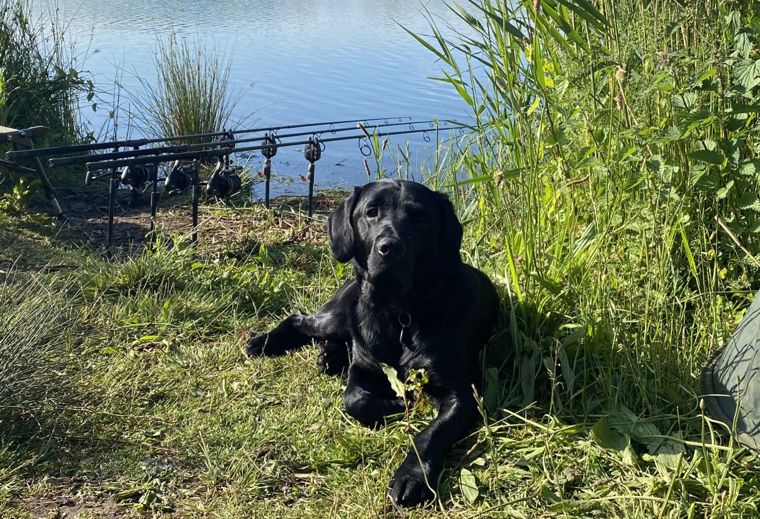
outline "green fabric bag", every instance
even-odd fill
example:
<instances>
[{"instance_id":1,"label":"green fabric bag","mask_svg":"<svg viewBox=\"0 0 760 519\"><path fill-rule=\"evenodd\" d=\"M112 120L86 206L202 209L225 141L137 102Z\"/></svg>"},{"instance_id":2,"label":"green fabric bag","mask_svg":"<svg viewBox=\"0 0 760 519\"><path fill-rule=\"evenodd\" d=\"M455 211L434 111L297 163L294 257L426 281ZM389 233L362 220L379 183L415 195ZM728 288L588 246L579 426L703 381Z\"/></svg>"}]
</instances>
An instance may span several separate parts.
<instances>
[{"instance_id":1,"label":"green fabric bag","mask_svg":"<svg viewBox=\"0 0 760 519\"><path fill-rule=\"evenodd\" d=\"M760 451L760 292L758 292L734 334L727 343L709 362L703 374L703 387L708 414L713 418L725 424L731 429L736 421L736 437L739 442L753 450Z\"/></svg>"}]
</instances>

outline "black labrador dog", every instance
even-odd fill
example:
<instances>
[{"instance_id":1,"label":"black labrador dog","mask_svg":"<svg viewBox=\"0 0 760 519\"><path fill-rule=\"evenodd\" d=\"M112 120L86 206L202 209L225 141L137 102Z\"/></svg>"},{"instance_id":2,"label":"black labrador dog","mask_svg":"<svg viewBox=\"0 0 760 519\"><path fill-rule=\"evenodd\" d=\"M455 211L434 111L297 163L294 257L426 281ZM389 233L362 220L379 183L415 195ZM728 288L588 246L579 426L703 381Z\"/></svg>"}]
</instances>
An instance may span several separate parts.
<instances>
[{"instance_id":1,"label":"black labrador dog","mask_svg":"<svg viewBox=\"0 0 760 519\"><path fill-rule=\"evenodd\" d=\"M478 352L491 335L497 319L499 300L494 286L484 273L460 261L462 228L447 197L415 182L385 180L358 187L328 218L328 233L331 250L340 263L352 260L356 278L347 282L313 315L291 315L269 333L251 337L247 349L249 355L278 355L317 339L323 349L319 359L325 372L348 371L344 400L346 412L366 426L375 427L383 424L386 417L404 412L404 402L394 392L380 364L393 366L404 381L410 369L425 369L429 380L423 388L434 400L439 410L436 419L414 439L414 444L390 482L389 495L397 504L411 506L432 500L446 450L465 435L478 415L472 387L480 382Z\"/></svg>"}]
</instances>

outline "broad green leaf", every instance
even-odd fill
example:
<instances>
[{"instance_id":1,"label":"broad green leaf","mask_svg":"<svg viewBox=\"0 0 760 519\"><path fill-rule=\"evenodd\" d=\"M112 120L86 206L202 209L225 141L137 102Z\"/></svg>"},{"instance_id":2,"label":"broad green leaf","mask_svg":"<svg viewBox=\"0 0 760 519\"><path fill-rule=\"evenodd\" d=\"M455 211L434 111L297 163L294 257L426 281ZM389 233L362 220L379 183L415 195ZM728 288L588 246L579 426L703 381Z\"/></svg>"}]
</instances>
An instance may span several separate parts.
<instances>
[{"instance_id":1,"label":"broad green leaf","mask_svg":"<svg viewBox=\"0 0 760 519\"><path fill-rule=\"evenodd\" d=\"M753 45L748 33L742 32L735 37L734 42L734 51L732 54L733 56L748 59L751 54L753 47Z\"/></svg>"},{"instance_id":2,"label":"broad green leaf","mask_svg":"<svg viewBox=\"0 0 760 519\"><path fill-rule=\"evenodd\" d=\"M405 387L403 383L399 378L396 369L384 363L380 363L380 366L383 372L386 376L393 390L397 397L402 399L405 398Z\"/></svg>"},{"instance_id":3,"label":"broad green leaf","mask_svg":"<svg viewBox=\"0 0 760 519\"><path fill-rule=\"evenodd\" d=\"M717 70L714 65L710 65L705 69L696 77L692 83L692 86L697 87L701 87L705 81L714 77L717 75Z\"/></svg>"},{"instance_id":4,"label":"broad green leaf","mask_svg":"<svg viewBox=\"0 0 760 519\"><path fill-rule=\"evenodd\" d=\"M665 438L661 443L657 449L654 457L655 465L661 476L667 481L670 482L673 476L678 477L679 468L683 466L682 462L682 458L685 452L685 447L679 440L683 439L680 432L676 432L672 438Z\"/></svg>"},{"instance_id":5,"label":"broad green leaf","mask_svg":"<svg viewBox=\"0 0 760 519\"><path fill-rule=\"evenodd\" d=\"M732 104L732 112L738 114L756 113L760 113L760 103L743 103L737 102Z\"/></svg>"},{"instance_id":6,"label":"broad green leaf","mask_svg":"<svg viewBox=\"0 0 760 519\"><path fill-rule=\"evenodd\" d=\"M718 190L716 194L716 198L719 200L726 198L729 193L733 187L734 186L734 182L735 181L731 180L727 182L725 186Z\"/></svg>"},{"instance_id":7,"label":"broad green leaf","mask_svg":"<svg viewBox=\"0 0 760 519\"><path fill-rule=\"evenodd\" d=\"M745 93L751 90L760 83L760 59L750 62L737 65L735 71L735 77L736 83L744 89Z\"/></svg>"},{"instance_id":8,"label":"broad green leaf","mask_svg":"<svg viewBox=\"0 0 760 519\"><path fill-rule=\"evenodd\" d=\"M754 212L760 212L760 200L756 194L752 193L747 193L739 199L739 203L741 208L745 210L750 210Z\"/></svg>"},{"instance_id":9,"label":"broad green leaf","mask_svg":"<svg viewBox=\"0 0 760 519\"><path fill-rule=\"evenodd\" d=\"M462 494L469 503L472 504L476 501L479 495L479 490L475 476L471 471L463 467L460 472L459 484Z\"/></svg>"},{"instance_id":10,"label":"broad green leaf","mask_svg":"<svg viewBox=\"0 0 760 519\"><path fill-rule=\"evenodd\" d=\"M717 149L713 150L697 150L693 151L688 154L690 158L697 161L704 162L709 164L718 165L722 165L725 159L722 153Z\"/></svg>"},{"instance_id":11,"label":"broad green leaf","mask_svg":"<svg viewBox=\"0 0 760 519\"><path fill-rule=\"evenodd\" d=\"M623 463L629 466L636 467L638 464L638 458L633 445L629 443L629 445L623 450L622 455L622 459Z\"/></svg>"},{"instance_id":12,"label":"broad green leaf","mask_svg":"<svg viewBox=\"0 0 760 519\"><path fill-rule=\"evenodd\" d=\"M623 433L618 432L612 429L606 419L601 419L595 423L591 430L594 441L603 448L623 452L630 444L630 437Z\"/></svg>"},{"instance_id":13,"label":"broad green leaf","mask_svg":"<svg viewBox=\"0 0 760 519\"><path fill-rule=\"evenodd\" d=\"M741 175L750 176L754 178L760 171L760 160L756 159L752 159L741 164L739 171Z\"/></svg>"},{"instance_id":14,"label":"broad green leaf","mask_svg":"<svg viewBox=\"0 0 760 519\"><path fill-rule=\"evenodd\" d=\"M545 482L541 487L540 493L542 498L546 501L551 504L555 504L562 503L562 500Z\"/></svg>"},{"instance_id":15,"label":"broad green leaf","mask_svg":"<svg viewBox=\"0 0 760 519\"><path fill-rule=\"evenodd\" d=\"M618 409L611 413L609 419L610 426L621 432L625 433L632 439L638 442L645 444L650 452L655 452L661 443L661 434L658 428L654 424L639 417L628 408L622 405Z\"/></svg>"},{"instance_id":16,"label":"broad green leaf","mask_svg":"<svg viewBox=\"0 0 760 519\"><path fill-rule=\"evenodd\" d=\"M698 98L698 94L695 92L685 92L683 93L675 94L672 98L672 103L674 107L686 110L690 110L695 104Z\"/></svg>"}]
</instances>

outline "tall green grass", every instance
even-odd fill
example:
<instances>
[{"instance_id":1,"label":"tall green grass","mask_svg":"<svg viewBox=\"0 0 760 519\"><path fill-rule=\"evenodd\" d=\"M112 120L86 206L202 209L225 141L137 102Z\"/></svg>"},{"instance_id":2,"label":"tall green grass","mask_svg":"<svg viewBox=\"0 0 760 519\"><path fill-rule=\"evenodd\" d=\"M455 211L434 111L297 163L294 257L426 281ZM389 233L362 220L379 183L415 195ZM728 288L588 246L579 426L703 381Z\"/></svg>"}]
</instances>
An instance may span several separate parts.
<instances>
[{"instance_id":1,"label":"tall green grass","mask_svg":"<svg viewBox=\"0 0 760 519\"><path fill-rule=\"evenodd\" d=\"M91 100L95 96L94 85L81 70L81 64L74 45L67 35L67 24L51 13L52 19L34 15L31 0L0 0L0 125L15 128L25 128L33 126L44 126L50 129L44 140L37 140L37 145L83 142L91 136L81 120L79 106L84 99ZM4 168L0 168L0 213L25 212L32 196L37 192L38 180L20 177ZM7 143L0 143L0 153L7 151L9 147Z\"/></svg>"},{"instance_id":2,"label":"tall green grass","mask_svg":"<svg viewBox=\"0 0 760 519\"><path fill-rule=\"evenodd\" d=\"M747 271L753 260L746 252L757 250L758 196L755 180L759 70L754 69L757 35L736 3L695 2L683 7L671 2L619 2L597 6L584 2L526 2L516 5L482 1L455 8L469 28L456 42L446 42L435 27L433 41L420 40L445 63L443 80L449 82L471 106L481 132L472 146L465 148L448 180L456 190L480 242L493 252L489 266L499 273L516 301L536 304L540 313L554 313L562 331L561 348L591 378L554 395L556 406L571 403L587 414L595 408L591 388L634 388L619 395L607 394L611 401L643 409L661 409L663 396L683 394L682 388L694 388L695 375L728 331L723 316L746 299L742 295L726 298L726 290L754 289ZM542 371L541 351L514 343L529 370ZM719 224L719 220L733 230L731 237Z\"/></svg>"},{"instance_id":3,"label":"tall green grass","mask_svg":"<svg viewBox=\"0 0 760 519\"><path fill-rule=\"evenodd\" d=\"M173 35L158 40L155 64L157 75L156 83L141 79L144 92L135 99L142 112L140 119L147 132L162 136L173 135L185 135L218 131L229 127L230 119L240 96L231 90L229 78L231 61L220 49L210 48L199 43L192 44Z\"/></svg>"},{"instance_id":4,"label":"tall green grass","mask_svg":"<svg viewBox=\"0 0 760 519\"><path fill-rule=\"evenodd\" d=\"M25 276L13 270L4 274L0 284L0 293L3 303L0 307L0 432L0 442L21 438L25 440L40 435L44 437L67 433L65 415L81 402L77 401L73 374L76 368L71 359L69 350L76 327L72 309L60 292L61 286L51 286L48 279L38 276Z\"/></svg>"},{"instance_id":5,"label":"tall green grass","mask_svg":"<svg viewBox=\"0 0 760 519\"><path fill-rule=\"evenodd\" d=\"M695 465L714 455L725 475L737 468L735 457L721 458L721 451L691 447L713 442L700 409L700 373L708 358L727 338L758 284L756 278L760 208L758 147L760 99L760 35L755 2L712 2L543 0L516 2L472 1L451 5L462 21L457 38L444 38L431 17L431 36L414 35L441 62L441 80L450 84L471 108L478 135L467 142L445 178L470 225L470 258L491 273L504 287L507 299L505 331L491 347L490 356L514 359L491 377L493 408L520 406L536 401L552 420L593 425L598 444L620 452L622 463L644 478L659 471L667 485L650 501L625 498L599 506L619 514L644 516L692 514L717 516L727 510L744 510L742 492L732 493L727 501L714 484L697 493L699 504L689 505ZM561 495L554 502L558 511L575 509L594 496ZM561 458L556 446L546 451Z\"/></svg>"}]
</instances>

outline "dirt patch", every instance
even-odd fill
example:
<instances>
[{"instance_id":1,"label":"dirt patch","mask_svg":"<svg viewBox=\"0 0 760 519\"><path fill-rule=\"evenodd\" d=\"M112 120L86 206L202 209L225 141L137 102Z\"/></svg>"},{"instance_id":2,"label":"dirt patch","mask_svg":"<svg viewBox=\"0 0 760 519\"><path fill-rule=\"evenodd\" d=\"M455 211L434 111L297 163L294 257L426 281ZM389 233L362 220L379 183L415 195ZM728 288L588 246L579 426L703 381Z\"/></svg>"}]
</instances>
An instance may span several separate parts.
<instances>
[{"instance_id":1,"label":"dirt patch","mask_svg":"<svg viewBox=\"0 0 760 519\"><path fill-rule=\"evenodd\" d=\"M98 518L119 518L136 517L136 513L132 507L120 504L108 496L101 499L80 496L78 490L82 485L77 481L64 478L50 478L46 483L50 486L43 495L23 498L17 505L18 508L24 510L34 518L55 519Z\"/></svg>"},{"instance_id":2,"label":"dirt patch","mask_svg":"<svg viewBox=\"0 0 760 519\"><path fill-rule=\"evenodd\" d=\"M314 197L314 217L307 217L308 203L306 197L279 197L272 200L268 210L261 204L242 203L236 206L212 199L203 199L199 208L199 249L203 252L217 253L233 244L262 240L276 235L279 241L320 245L325 241L324 220L329 213L347 194L341 191L324 191ZM86 194L69 192L59 197L67 218L61 225L64 238L97 249L106 250L108 219L108 194L98 190ZM128 192L119 190L116 197L112 241L114 253L119 256L141 253L148 243L151 226L150 208L146 197L135 204ZM158 234L172 237L181 236L189 239L192 231L191 202L189 196L161 199L154 224Z\"/></svg>"}]
</instances>

